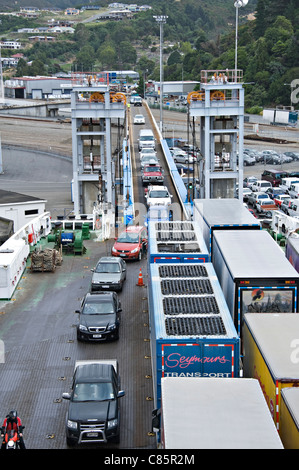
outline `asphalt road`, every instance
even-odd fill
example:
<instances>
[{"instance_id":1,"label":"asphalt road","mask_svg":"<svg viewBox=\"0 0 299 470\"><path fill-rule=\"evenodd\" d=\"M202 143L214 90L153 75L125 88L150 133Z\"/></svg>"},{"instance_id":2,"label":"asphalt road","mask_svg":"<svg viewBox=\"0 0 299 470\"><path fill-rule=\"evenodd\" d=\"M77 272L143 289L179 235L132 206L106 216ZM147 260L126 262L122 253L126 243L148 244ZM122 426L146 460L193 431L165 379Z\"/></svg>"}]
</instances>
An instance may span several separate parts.
<instances>
[{"instance_id":1,"label":"asphalt road","mask_svg":"<svg viewBox=\"0 0 299 470\"><path fill-rule=\"evenodd\" d=\"M53 218L57 218L58 215L67 215L73 208L71 196L72 163L70 157L57 156L45 153L35 150L28 150L10 146L2 146L3 173L0 176L0 184L2 189L32 196L37 198L46 200L45 209L51 212Z\"/></svg>"}]
</instances>

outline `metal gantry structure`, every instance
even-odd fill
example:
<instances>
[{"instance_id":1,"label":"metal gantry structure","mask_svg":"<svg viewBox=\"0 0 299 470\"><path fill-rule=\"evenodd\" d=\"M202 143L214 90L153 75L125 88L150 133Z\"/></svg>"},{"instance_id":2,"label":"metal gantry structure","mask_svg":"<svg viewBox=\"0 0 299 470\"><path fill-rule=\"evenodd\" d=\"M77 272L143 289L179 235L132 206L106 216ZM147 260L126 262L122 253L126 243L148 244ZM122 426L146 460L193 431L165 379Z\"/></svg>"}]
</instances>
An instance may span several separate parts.
<instances>
[{"instance_id":1,"label":"metal gantry structure","mask_svg":"<svg viewBox=\"0 0 299 470\"><path fill-rule=\"evenodd\" d=\"M116 167L118 160L113 157L111 128L113 119L119 125L120 120L126 120L126 96L122 93L114 93L110 92L109 77L108 73L92 73L74 73L72 77L71 107L72 113L72 142L73 170L72 193L75 217L81 214L94 214L94 218L98 220L105 215L109 220L111 225L114 225L115 219L116 196L115 192L116 176Z\"/></svg>"},{"instance_id":2,"label":"metal gantry structure","mask_svg":"<svg viewBox=\"0 0 299 470\"><path fill-rule=\"evenodd\" d=\"M199 91L189 93L188 100L190 116L194 118L199 127L200 139L200 150L203 158L200 162L200 198L222 198L235 197L236 188L240 189L238 196L241 201L243 197L242 187L243 177L243 150L244 128L244 90L242 82L243 76L242 70L227 70L203 70L201 74L201 86Z\"/></svg>"}]
</instances>

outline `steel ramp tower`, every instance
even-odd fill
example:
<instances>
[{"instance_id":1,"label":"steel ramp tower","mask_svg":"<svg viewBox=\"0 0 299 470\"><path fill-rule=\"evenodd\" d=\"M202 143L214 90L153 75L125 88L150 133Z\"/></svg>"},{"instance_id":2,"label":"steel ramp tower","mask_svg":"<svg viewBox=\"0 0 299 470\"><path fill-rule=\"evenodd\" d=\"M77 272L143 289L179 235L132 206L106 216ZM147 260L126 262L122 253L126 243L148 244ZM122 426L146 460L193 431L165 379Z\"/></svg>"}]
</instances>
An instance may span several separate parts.
<instances>
[{"instance_id":1,"label":"steel ramp tower","mask_svg":"<svg viewBox=\"0 0 299 470\"><path fill-rule=\"evenodd\" d=\"M194 117L199 126L200 138L200 149L203 157L200 163L200 198L234 198L238 187L239 189L238 199L243 200L243 150L244 128L244 89L242 83L243 74L242 70L227 70L202 70L201 75L201 84L200 91L189 93L188 98L190 116Z\"/></svg>"},{"instance_id":2,"label":"steel ramp tower","mask_svg":"<svg viewBox=\"0 0 299 470\"><path fill-rule=\"evenodd\" d=\"M73 73L72 78L71 107L72 131L73 178L72 193L74 205L74 212L76 216L83 214L93 214L97 221L104 214L109 217L110 224L114 226L116 201L115 190L115 162L112 156L112 138L111 134L112 120L118 122L126 117L126 96L122 93L111 93L109 85L109 75L105 73L96 73Z\"/></svg>"}]
</instances>

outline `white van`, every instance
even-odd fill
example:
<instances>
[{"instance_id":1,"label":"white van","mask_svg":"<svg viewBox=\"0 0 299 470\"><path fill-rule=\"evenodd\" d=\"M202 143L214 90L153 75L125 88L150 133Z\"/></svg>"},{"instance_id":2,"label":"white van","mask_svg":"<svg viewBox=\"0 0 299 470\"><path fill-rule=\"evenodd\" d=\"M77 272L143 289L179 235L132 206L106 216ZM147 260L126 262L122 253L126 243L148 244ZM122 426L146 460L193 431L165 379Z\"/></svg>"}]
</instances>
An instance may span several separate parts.
<instances>
[{"instance_id":1,"label":"white van","mask_svg":"<svg viewBox=\"0 0 299 470\"><path fill-rule=\"evenodd\" d=\"M293 198L298 198L299 196L299 180L297 183L291 184L290 188L288 192L292 199Z\"/></svg>"},{"instance_id":2,"label":"white van","mask_svg":"<svg viewBox=\"0 0 299 470\"><path fill-rule=\"evenodd\" d=\"M267 189L272 188L272 184L269 182L265 180L257 180L257 181L253 183L251 188L253 192L265 192Z\"/></svg>"},{"instance_id":3,"label":"white van","mask_svg":"<svg viewBox=\"0 0 299 470\"><path fill-rule=\"evenodd\" d=\"M155 149L155 144L156 144L153 132L149 129L143 129L139 131L138 147L140 152L143 148L150 148Z\"/></svg>"},{"instance_id":4,"label":"white van","mask_svg":"<svg viewBox=\"0 0 299 470\"><path fill-rule=\"evenodd\" d=\"M287 178L282 178L281 183L280 182L279 188L280 188L287 193L288 193L289 190L291 185L297 183L299 183L299 179L295 177L285 177Z\"/></svg>"},{"instance_id":5,"label":"white van","mask_svg":"<svg viewBox=\"0 0 299 470\"><path fill-rule=\"evenodd\" d=\"M297 218L299 215L299 201L297 200L293 200L295 201L290 201L290 203L287 211L288 215L292 216L292 217L296 216Z\"/></svg>"}]
</instances>

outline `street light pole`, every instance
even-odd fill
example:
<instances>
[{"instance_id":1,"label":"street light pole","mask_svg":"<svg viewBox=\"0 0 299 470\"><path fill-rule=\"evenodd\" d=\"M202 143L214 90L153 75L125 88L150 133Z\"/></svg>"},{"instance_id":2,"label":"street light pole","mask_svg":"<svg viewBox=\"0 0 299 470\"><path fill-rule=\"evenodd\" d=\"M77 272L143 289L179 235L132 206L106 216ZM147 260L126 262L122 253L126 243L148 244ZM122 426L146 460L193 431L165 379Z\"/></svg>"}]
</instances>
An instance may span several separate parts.
<instances>
[{"instance_id":1,"label":"street light pole","mask_svg":"<svg viewBox=\"0 0 299 470\"><path fill-rule=\"evenodd\" d=\"M237 83L237 63L238 45L238 11L240 7L245 6L247 5L248 1L249 0L236 0L234 4L234 5L236 9L236 19L235 38L235 80Z\"/></svg>"},{"instance_id":2,"label":"street light pole","mask_svg":"<svg viewBox=\"0 0 299 470\"><path fill-rule=\"evenodd\" d=\"M163 26L166 22L168 16L160 15L158 16L154 16L155 20L160 24L160 130L162 136L163 130Z\"/></svg>"}]
</instances>

